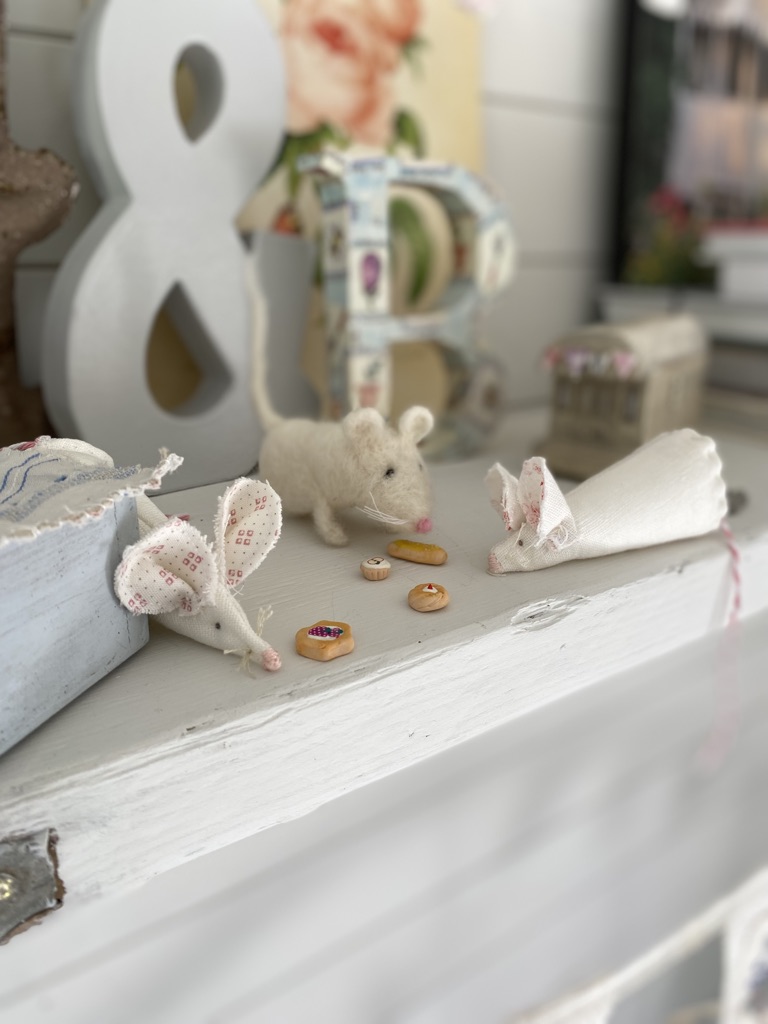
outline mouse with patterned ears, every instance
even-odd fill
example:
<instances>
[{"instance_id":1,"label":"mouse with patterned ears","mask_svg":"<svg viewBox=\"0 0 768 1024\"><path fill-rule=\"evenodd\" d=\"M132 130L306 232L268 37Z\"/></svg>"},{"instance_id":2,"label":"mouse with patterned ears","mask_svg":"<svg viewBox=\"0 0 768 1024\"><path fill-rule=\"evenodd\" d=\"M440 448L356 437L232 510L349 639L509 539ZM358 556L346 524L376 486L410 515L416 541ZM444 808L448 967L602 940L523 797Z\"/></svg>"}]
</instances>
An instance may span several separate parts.
<instances>
[{"instance_id":1,"label":"mouse with patterned ears","mask_svg":"<svg viewBox=\"0 0 768 1024\"><path fill-rule=\"evenodd\" d=\"M137 500L141 539L126 549L115 573L115 589L121 603L134 614L151 614L167 628L206 645L241 658L241 667L246 670L254 660L270 672L281 668L281 658L260 633L271 611L261 607L255 629L236 597L247 577L259 566L278 541L282 522L280 498L270 485L259 480L241 478L233 482L219 499L212 544L195 526L179 517L168 517L145 495Z\"/></svg>"}]
</instances>

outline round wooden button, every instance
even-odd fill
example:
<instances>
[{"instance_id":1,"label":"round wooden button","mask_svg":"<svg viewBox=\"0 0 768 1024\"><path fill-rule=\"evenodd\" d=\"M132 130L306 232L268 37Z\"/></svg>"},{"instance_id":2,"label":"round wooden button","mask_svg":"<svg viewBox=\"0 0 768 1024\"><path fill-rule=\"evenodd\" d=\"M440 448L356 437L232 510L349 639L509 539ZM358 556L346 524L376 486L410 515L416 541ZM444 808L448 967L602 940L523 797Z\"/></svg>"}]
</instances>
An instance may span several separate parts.
<instances>
[{"instance_id":1,"label":"round wooden button","mask_svg":"<svg viewBox=\"0 0 768 1024\"><path fill-rule=\"evenodd\" d=\"M363 561L360 566L362 574L366 579L375 581L385 579L389 574L391 567L390 561L382 557L376 556Z\"/></svg>"},{"instance_id":2,"label":"round wooden button","mask_svg":"<svg viewBox=\"0 0 768 1024\"><path fill-rule=\"evenodd\" d=\"M411 608L420 612L428 612L438 610L446 606L450 600L450 596L443 586L432 583L422 583L411 589L408 594L408 602Z\"/></svg>"}]
</instances>

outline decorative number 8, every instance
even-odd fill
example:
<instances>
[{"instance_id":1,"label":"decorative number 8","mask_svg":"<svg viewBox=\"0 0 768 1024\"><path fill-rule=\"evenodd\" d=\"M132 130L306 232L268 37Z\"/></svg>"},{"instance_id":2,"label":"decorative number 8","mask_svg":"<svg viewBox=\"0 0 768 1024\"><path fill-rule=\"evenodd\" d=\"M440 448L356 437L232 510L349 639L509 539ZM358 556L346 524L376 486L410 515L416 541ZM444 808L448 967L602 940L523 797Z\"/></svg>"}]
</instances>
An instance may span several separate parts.
<instances>
[{"instance_id":1,"label":"decorative number 8","mask_svg":"<svg viewBox=\"0 0 768 1024\"><path fill-rule=\"evenodd\" d=\"M269 169L282 137L284 118L284 74L278 45L262 12L249 0L100 0L89 12L77 43L74 111L80 146L105 205L69 253L56 278L45 316L43 384L49 413L59 432L83 438L109 451L117 462L146 462L163 446L188 456L172 482L178 488L232 478L252 470L258 456L260 429L250 399L250 304L245 283L245 251L234 226L234 217ZM176 323L204 378L186 406L171 413L158 406L146 378L146 348L156 316L166 299L182 291L196 315ZM177 117L173 85L176 68L182 56L193 72L199 93L191 140Z\"/></svg>"}]
</instances>

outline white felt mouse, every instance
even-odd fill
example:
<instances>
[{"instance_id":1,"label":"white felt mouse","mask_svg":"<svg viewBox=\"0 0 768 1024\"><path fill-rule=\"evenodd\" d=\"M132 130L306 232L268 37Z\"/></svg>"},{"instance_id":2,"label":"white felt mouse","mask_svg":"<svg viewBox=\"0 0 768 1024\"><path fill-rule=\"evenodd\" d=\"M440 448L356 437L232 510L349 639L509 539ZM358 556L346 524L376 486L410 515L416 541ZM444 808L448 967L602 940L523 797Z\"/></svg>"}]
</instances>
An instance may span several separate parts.
<instances>
[{"instance_id":1,"label":"white felt mouse","mask_svg":"<svg viewBox=\"0 0 768 1024\"><path fill-rule=\"evenodd\" d=\"M137 499L141 538L137 543L125 549L115 574L115 589L121 603L134 614L152 614L167 628L222 651L241 656L243 668L256 657L265 669L275 671L282 665L279 655L250 624L236 596L243 582L261 563L277 542L281 529L281 502L272 487L258 480L239 478L220 497L214 525L214 544L210 543L195 526L178 517L167 518L145 495Z\"/></svg>"},{"instance_id":2,"label":"white felt mouse","mask_svg":"<svg viewBox=\"0 0 768 1024\"><path fill-rule=\"evenodd\" d=\"M589 558L705 534L720 527L727 510L726 489L721 473L722 466L713 440L689 428L662 434L564 495L541 457L525 461L519 480L496 462L485 478L492 505L501 517L510 535L490 551L487 570L493 574L540 569L568 560Z\"/></svg>"},{"instance_id":3,"label":"white felt mouse","mask_svg":"<svg viewBox=\"0 0 768 1024\"><path fill-rule=\"evenodd\" d=\"M341 545L349 540L336 515L337 511L355 507L389 528L424 533L431 531L431 489L427 471L417 447L418 441L427 434L433 423L432 415L426 408L413 407L402 414L396 430L388 426L376 410L368 408L351 412L339 423L289 419L273 427L267 434L260 452L259 471L279 492L286 512L298 515L311 514L319 534L329 545Z\"/></svg>"},{"instance_id":4,"label":"white felt mouse","mask_svg":"<svg viewBox=\"0 0 768 1024\"><path fill-rule=\"evenodd\" d=\"M285 419L275 411L267 392L265 376L267 305L251 258L248 258L246 278L252 301L254 366L252 386L255 408L266 432L259 456L259 475L270 482L280 496L284 513L295 515L311 515L322 540L331 545L345 545L349 540L335 513L353 507L392 529L425 533L432 529L431 513L432 497L428 472L416 445L433 430L434 418L429 409L416 405L402 413L396 429L387 425L382 415L373 408L354 409L339 422L318 422L307 419Z\"/></svg>"}]
</instances>

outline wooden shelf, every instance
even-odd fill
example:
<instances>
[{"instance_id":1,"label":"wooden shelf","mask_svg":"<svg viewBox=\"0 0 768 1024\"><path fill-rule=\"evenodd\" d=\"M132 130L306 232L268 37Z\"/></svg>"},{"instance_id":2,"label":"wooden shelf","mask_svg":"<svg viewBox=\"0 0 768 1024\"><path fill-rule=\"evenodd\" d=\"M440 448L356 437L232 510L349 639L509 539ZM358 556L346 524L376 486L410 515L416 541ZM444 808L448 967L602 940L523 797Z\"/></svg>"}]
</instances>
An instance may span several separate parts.
<instances>
[{"instance_id":1,"label":"wooden shelf","mask_svg":"<svg viewBox=\"0 0 768 1024\"><path fill-rule=\"evenodd\" d=\"M284 657L281 672L248 677L238 670L237 661L156 627L147 646L0 760L0 815L4 835L50 827L58 831L61 872L70 900L127 889L186 861L308 812L333 798L411 765L595 683L701 639L724 625L730 603L730 563L724 540L717 535L532 573L493 577L485 572L487 553L504 532L485 495L482 476L496 457L515 472L544 431L541 415L518 416L492 453L465 462L432 465L436 502L434 541L449 550L448 564L433 569L397 561L388 580L376 584L361 578L359 561L384 550L389 536L360 520L347 549L328 549L316 538L308 522L287 520L280 543L246 585L242 603L252 620L264 603L274 608L264 633ZM746 490L749 502L732 524L742 552L744 616L768 609L768 444L724 436L718 439L729 487ZM323 617L351 622L358 643L354 654L325 664L302 659L293 652L294 631ZM219 485L157 498L164 511L186 512L205 532L212 521ZM431 578L449 588L453 603L437 614L419 615L406 606L407 589Z\"/></svg>"}]
</instances>

